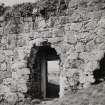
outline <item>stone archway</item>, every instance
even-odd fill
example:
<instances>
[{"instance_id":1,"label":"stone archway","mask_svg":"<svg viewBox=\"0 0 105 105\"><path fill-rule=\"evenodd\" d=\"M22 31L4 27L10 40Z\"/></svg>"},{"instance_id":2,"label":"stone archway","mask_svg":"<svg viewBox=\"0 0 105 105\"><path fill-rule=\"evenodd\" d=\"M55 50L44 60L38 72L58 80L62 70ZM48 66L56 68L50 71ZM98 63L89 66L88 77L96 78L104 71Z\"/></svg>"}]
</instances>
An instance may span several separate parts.
<instances>
[{"instance_id":1,"label":"stone archway","mask_svg":"<svg viewBox=\"0 0 105 105\"><path fill-rule=\"evenodd\" d=\"M39 98L44 98L48 97L48 89L49 91L48 87L49 89L48 82L48 69L47 64L48 62L46 61L50 61L59 60L60 62L60 59L58 55L57 54L56 50L53 47L52 49L50 44L51 43L49 43L45 41L44 43L43 41L41 46L38 46L34 45L31 50L30 56L28 60L28 68L30 68L31 74L30 72L29 84L29 88L28 92L34 99L34 97ZM57 92L56 94L60 93L59 92L57 89L56 93Z\"/></svg>"}]
</instances>

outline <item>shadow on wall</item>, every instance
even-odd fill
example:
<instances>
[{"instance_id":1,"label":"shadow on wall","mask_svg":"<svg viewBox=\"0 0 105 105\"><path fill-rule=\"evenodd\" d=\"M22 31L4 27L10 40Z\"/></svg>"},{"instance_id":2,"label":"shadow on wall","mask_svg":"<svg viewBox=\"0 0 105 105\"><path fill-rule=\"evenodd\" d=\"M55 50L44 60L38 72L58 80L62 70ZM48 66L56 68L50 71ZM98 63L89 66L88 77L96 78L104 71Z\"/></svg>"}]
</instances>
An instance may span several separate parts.
<instances>
[{"instance_id":1,"label":"shadow on wall","mask_svg":"<svg viewBox=\"0 0 105 105\"><path fill-rule=\"evenodd\" d=\"M95 70L93 73L95 80L96 81L92 84L98 84L104 81L105 81L105 55L104 53L104 57L100 60L99 65L100 68Z\"/></svg>"},{"instance_id":2,"label":"shadow on wall","mask_svg":"<svg viewBox=\"0 0 105 105\"><path fill-rule=\"evenodd\" d=\"M60 85L56 84L49 82L47 88L47 97L50 98L55 98L59 97L59 86Z\"/></svg>"}]
</instances>

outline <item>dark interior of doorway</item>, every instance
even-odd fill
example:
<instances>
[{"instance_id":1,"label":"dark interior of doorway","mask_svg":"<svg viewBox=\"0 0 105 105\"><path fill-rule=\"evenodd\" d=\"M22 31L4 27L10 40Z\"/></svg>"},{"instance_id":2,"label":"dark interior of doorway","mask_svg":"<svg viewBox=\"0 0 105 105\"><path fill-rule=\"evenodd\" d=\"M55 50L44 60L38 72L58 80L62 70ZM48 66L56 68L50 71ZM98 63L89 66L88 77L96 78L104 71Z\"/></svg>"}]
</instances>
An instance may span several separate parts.
<instances>
[{"instance_id":1,"label":"dark interior of doorway","mask_svg":"<svg viewBox=\"0 0 105 105\"><path fill-rule=\"evenodd\" d=\"M55 82L50 82L48 78L50 76L48 74L51 68L51 66L49 70L49 68L48 65L49 67L48 62L58 61L59 63L59 55L58 57L57 53L55 49L50 47L51 46L41 46L39 49L38 56L42 57L40 56L42 56L43 59L43 55L46 60L47 65L46 63L47 68L46 66L47 71L46 78L47 78L46 85L46 97L43 97L46 99L51 98L55 98L59 97L59 84L53 83ZM59 65L60 64L56 65L59 66Z\"/></svg>"}]
</instances>

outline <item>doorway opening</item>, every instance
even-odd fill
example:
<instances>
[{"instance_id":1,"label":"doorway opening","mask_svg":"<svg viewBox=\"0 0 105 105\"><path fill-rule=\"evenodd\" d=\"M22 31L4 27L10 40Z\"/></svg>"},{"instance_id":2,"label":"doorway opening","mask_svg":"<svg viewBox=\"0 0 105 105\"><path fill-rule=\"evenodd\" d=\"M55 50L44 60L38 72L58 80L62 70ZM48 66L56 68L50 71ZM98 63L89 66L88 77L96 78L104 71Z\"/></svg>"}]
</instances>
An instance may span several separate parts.
<instances>
[{"instance_id":1,"label":"doorway opening","mask_svg":"<svg viewBox=\"0 0 105 105\"><path fill-rule=\"evenodd\" d=\"M57 73L58 71L59 73L59 63L58 65L59 60L59 56L58 56L56 51L55 49L50 47L51 46L41 46L39 49L38 54L37 52L37 57L40 57L41 65L41 71L40 69L41 73L41 89L42 97L45 98L55 98L59 96L58 93L59 95L59 84L55 83L56 79L56 77L52 74L54 74L54 70L55 71L58 69ZM52 80L50 79L53 78Z\"/></svg>"},{"instance_id":2,"label":"doorway opening","mask_svg":"<svg viewBox=\"0 0 105 105\"><path fill-rule=\"evenodd\" d=\"M33 98L39 98L46 99L55 98L59 97L59 75L60 71L59 68L60 58L55 49L53 47L52 49L49 43L48 45L48 41L47 43L43 43L42 46L35 46L35 45L32 47L28 63L28 67L30 68L30 73L31 71L29 82L29 88L28 92L32 97Z\"/></svg>"}]
</instances>

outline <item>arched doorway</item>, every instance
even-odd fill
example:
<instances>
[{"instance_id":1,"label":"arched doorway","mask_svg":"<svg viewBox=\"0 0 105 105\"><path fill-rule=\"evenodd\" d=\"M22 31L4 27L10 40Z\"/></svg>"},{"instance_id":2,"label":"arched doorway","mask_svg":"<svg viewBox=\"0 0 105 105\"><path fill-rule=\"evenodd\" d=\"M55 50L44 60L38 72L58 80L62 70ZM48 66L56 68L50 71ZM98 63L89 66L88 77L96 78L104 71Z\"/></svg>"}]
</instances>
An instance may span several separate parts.
<instances>
[{"instance_id":1,"label":"arched doorway","mask_svg":"<svg viewBox=\"0 0 105 105\"><path fill-rule=\"evenodd\" d=\"M31 50L31 52L28 63L28 67L29 67L31 72L30 77L30 81L29 79L30 84L30 88L28 92L29 92L32 97L37 98L52 98L60 96L58 95L59 93L59 84L49 83L48 76L49 66L48 68L49 62L53 61L58 62L60 61L59 55L58 57L56 50L53 48L51 48L50 44L47 42L43 42L41 46L35 46L35 44Z\"/></svg>"}]
</instances>

